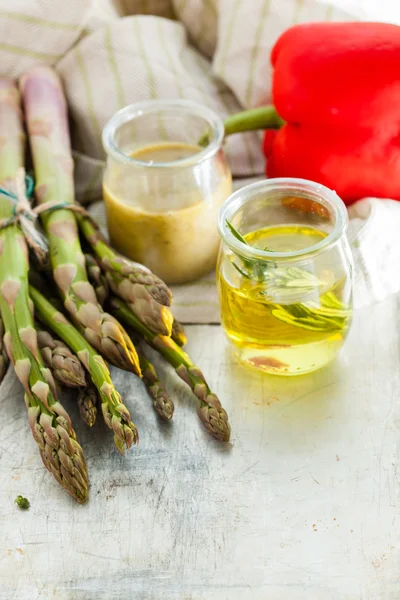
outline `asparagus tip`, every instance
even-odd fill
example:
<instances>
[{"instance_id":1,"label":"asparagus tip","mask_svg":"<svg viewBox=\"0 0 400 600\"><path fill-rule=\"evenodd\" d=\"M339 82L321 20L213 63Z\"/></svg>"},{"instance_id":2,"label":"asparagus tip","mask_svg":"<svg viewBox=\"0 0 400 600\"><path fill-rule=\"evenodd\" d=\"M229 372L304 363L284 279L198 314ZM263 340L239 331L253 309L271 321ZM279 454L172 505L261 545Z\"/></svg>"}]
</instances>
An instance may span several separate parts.
<instances>
[{"instance_id":1,"label":"asparagus tip","mask_svg":"<svg viewBox=\"0 0 400 600\"><path fill-rule=\"evenodd\" d=\"M97 410L96 406L97 402L97 395L96 391L94 387L89 385L79 391L78 397L77 401L80 414L82 419L89 427L93 426L96 420L97 414Z\"/></svg>"},{"instance_id":2,"label":"asparagus tip","mask_svg":"<svg viewBox=\"0 0 400 600\"><path fill-rule=\"evenodd\" d=\"M229 442L230 438L231 429L228 421L228 417L226 412L220 404L219 407L211 406L208 404L204 404L198 408L198 413L199 417L207 431L216 439L222 442Z\"/></svg>"}]
</instances>

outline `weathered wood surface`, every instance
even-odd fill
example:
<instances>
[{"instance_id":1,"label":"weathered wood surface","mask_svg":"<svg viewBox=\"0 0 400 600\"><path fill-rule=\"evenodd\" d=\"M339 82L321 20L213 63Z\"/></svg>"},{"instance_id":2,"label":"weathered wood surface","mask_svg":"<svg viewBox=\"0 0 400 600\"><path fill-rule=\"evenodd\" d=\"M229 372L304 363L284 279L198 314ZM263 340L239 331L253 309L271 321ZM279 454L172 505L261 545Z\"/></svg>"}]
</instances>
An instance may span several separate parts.
<instances>
[{"instance_id":1,"label":"weathered wood surface","mask_svg":"<svg viewBox=\"0 0 400 600\"><path fill-rule=\"evenodd\" d=\"M113 447L111 436L101 422L91 431L79 421L76 410L71 409L88 461L91 479L91 501L84 507L78 505L63 492L44 469L29 431L21 390L9 374L0 391L0 600L124 600L128 597L143 600L393 600L400 597L399 516L400 336L400 301L394 296L379 305L359 311L341 360L326 371L298 379L280 380L249 371L231 361L220 327L189 326L189 351L198 362L229 411L233 430L233 446L223 447L209 438L198 423L191 395L167 369L170 390L176 401L176 416L171 426L158 423L140 383L128 374L116 373L116 381L135 417L141 436L140 445L122 459ZM12 501L20 492L32 503L29 512L20 511Z\"/></svg>"}]
</instances>

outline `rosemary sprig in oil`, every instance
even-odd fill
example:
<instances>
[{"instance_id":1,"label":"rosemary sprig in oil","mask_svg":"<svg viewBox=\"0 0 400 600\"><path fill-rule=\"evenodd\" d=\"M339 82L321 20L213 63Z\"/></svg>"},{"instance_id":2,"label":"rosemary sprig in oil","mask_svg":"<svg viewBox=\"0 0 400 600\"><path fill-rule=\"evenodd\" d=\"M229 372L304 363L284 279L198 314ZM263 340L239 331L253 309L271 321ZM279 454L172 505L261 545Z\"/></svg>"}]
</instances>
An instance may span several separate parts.
<instances>
[{"instance_id":1,"label":"rosemary sprig in oil","mask_svg":"<svg viewBox=\"0 0 400 600\"><path fill-rule=\"evenodd\" d=\"M254 280L263 284L265 289L259 293L265 297L265 305L277 319L289 324L302 328L315 331L336 331L345 327L347 319L351 317L351 310L330 291L319 296L318 300L313 299L302 303L282 304L281 301L287 300L301 292L305 293L317 290L322 290L327 285L313 274L297 267L279 268L276 263L249 259L241 257L243 267L238 265L236 261L231 261L233 266L245 279ZM227 219L226 224L236 239L249 246L248 242ZM280 303L269 301L278 296ZM266 246L265 251L274 252Z\"/></svg>"}]
</instances>

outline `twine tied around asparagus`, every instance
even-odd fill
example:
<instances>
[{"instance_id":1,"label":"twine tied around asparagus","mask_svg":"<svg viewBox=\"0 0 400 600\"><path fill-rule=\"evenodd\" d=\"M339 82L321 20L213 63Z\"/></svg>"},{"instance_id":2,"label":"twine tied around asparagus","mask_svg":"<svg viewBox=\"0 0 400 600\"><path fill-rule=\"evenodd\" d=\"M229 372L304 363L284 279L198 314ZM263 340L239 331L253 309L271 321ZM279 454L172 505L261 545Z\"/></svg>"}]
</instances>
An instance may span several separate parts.
<instances>
[{"instance_id":1,"label":"twine tied around asparagus","mask_svg":"<svg viewBox=\"0 0 400 600\"><path fill-rule=\"evenodd\" d=\"M33 178L26 174L24 168L19 168L14 180L8 180L0 186L0 193L10 198L12 205L12 212L11 217L0 219L0 230L15 224L19 223L28 245L33 251L40 264L46 264L48 256L48 245L45 236L37 227L37 219L43 212L59 209L66 209L80 214L91 221L91 222L98 230L98 225L85 208L77 204L72 204L63 202L59 203L52 201L44 203L32 208L31 201L34 190L34 182Z\"/></svg>"}]
</instances>

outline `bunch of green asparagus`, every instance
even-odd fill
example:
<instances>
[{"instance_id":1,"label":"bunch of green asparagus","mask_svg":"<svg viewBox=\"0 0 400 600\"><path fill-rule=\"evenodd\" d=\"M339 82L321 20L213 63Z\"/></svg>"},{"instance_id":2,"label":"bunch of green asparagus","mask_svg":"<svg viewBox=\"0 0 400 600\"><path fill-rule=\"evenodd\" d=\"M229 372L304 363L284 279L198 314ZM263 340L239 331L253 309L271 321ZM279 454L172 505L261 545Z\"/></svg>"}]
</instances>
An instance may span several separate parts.
<instances>
[{"instance_id":1,"label":"bunch of green asparagus","mask_svg":"<svg viewBox=\"0 0 400 600\"><path fill-rule=\"evenodd\" d=\"M0 349L0 370L4 371L8 355L24 388L29 424L45 465L64 488L81 503L88 499L88 475L83 451L77 440L69 415L58 399L61 387L76 388L80 414L87 425L93 426L100 406L104 420L113 433L115 445L121 454L139 441L139 436L129 411L111 380L108 363L142 378L152 400L155 411L162 419L171 420L175 407L146 353L146 346L152 346L173 366L179 376L188 384L197 400L197 413L207 431L217 439L226 442L230 436L228 417L216 395L212 393L201 371L182 349L186 339L182 326L174 320L170 309L171 293L165 284L145 267L132 262L115 252L88 216L76 210L73 181L73 167L67 117L67 108L61 84L55 72L48 67L39 66L24 74L18 83L0 78L0 308L6 354ZM33 219L21 195L21 173L24 166L25 140L23 112L34 170L35 196L44 236L48 244L49 264L41 275L29 260L27 236L18 215Z\"/></svg>"}]
</instances>

